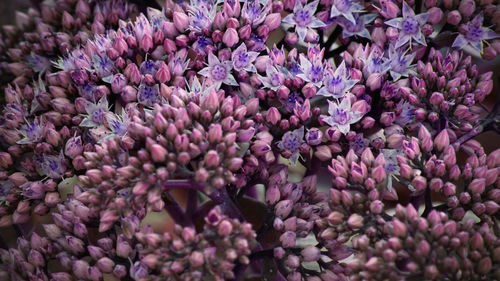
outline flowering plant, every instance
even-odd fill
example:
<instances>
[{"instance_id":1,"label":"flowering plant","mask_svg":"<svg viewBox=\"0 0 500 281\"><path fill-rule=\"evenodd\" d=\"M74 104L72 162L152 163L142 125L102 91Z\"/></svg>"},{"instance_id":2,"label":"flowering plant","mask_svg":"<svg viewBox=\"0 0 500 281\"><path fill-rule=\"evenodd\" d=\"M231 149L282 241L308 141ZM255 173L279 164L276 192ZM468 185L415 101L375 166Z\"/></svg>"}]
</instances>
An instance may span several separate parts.
<instances>
[{"instance_id":1,"label":"flowering plant","mask_svg":"<svg viewBox=\"0 0 500 281\"><path fill-rule=\"evenodd\" d=\"M4 91L0 121L0 280L308 280L500 280L500 148L489 146L479 138L482 133L499 134L500 99L492 106L487 102L499 81L482 61L498 62L500 47L499 3L486 0L365 1L349 0L213 0L167 1L161 6L154 1L110 0L44 0L25 13L18 12L15 26L4 26L0 33L0 84Z\"/></svg>"}]
</instances>

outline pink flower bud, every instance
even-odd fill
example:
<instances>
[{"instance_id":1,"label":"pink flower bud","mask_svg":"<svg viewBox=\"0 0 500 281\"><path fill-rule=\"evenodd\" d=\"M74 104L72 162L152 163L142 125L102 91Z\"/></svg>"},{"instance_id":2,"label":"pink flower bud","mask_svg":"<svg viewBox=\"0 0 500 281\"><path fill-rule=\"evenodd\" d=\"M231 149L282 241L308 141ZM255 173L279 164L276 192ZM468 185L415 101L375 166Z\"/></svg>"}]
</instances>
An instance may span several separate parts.
<instances>
[{"instance_id":1,"label":"pink flower bud","mask_svg":"<svg viewBox=\"0 0 500 281\"><path fill-rule=\"evenodd\" d=\"M429 15L428 20L429 23L433 25L434 25L438 24L441 20L443 16L443 11L439 8L434 6L428 10Z\"/></svg>"},{"instance_id":2,"label":"pink flower bud","mask_svg":"<svg viewBox=\"0 0 500 281\"><path fill-rule=\"evenodd\" d=\"M267 15L267 16L264 22L264 25L268 26L269 30L271 31L279 27L281 23L281 14L279 13L274 13Z\"/></svg>"},{"instance_id":3,"label":"pink flower bud","mask_svg":"<svg viewBox=\"0 0 500 281\"><path fill-rule=\"evenodd\" d=\"M348 218L347 222L348 226L353 229L357 229L362 227L363 225L363 217L357 214L353 214Z\"/></svg>"},{"instance_id":4,"label":"pink flower bud","mask_svg":"<svg viewBox=\"0 0 500 281\"><path fill-rule=\"evenodd\" d=\"M437 135L434 141L434 145L435 147L438 151L442 151L445 148L450 144L450 141L448 133L446 129L444 129Z\"/></svg>"},{"instance_id":5,"label":"pink flower bud","mask_svg":"<svg viewBox=\"0 0 500 281\"><path fill-rule=\"evenodd\" d=\"M291 212L293 208L293 201L291 200L285 200L278 202L276 206L275 207L275 214L280 217L282 218L286 218Z\"/></svg>"},{"instance_id":6,"label":"pink flower bud","mask_svg":"<svg viewBox=\"0 0 500 281\"><path fill-rule=\"evenodd\" d=\"M222 39L225 45L229 47L233 47L235 45L239 42L239 39L238 34L236 30L232 28L228 28L225 32Z\"/></svg>"},{"instance_id":7,"label":"pink flower bud","mask_svg":"<svg viewBox=\"0 0 500 281\"><path fill-rule=\"evenodd\" d=\"M167 153L167 150L162 146L158 144L153 144L150 149L151 153L151 158L152 156L153 161L158 163L165 162Z\"/></svg>"},{"instance_id":8,"label":"pink flower bud","mask_svg":"<svg viewBox=\"0 0 500 281\"><path fill-rule=\"evenodd\" d=\"M462 18L460 12L456 10L452 10L454 11L449 12L447 16L447 22L452 25L456 25L455 26L459 24Z\"/></svg>"},{"instance_id":9,"label":"pink flower bud","mask_svg":"<svg viewBox=\"0 0 500 281\"><path fill-rule=\"evenodd\" d=\"M185 13L176 11L173 14L173 19L174 25L177 29L180 32L184 32L189 25L189 18Z\"/></svg>"},{"instance_id":10,"label":"pink flower bud","mask_svg":"<svg viewBox=\"0 0 500 281\"><path fill-rule=\"evenodd\" d=\"M214 150L209 150L211 151L208 151L204 158L204 161L208 168L209 167L217 167L219 164L219 157L218 153Z\"/></svg>"},{"instance_id":11,"label":"pink flower bud","mask_svg":"<svg viewBox=\"0 0 500 281\"><path fill-rule=\"evenodd\" d=\"M274 125L276 125L281 118L281 114L279 112L277 108L273 107L271 107L267 112L266 117L266 121Z\"/></svg>"}]
</instances>

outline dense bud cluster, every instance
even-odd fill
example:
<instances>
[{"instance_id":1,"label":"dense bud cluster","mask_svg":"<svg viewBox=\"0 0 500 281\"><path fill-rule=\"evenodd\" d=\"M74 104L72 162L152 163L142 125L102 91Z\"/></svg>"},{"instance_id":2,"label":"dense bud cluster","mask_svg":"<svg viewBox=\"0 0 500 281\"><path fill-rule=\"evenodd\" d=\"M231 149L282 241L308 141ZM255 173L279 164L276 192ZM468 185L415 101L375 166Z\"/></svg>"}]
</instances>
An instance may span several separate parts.
<instances>
[{"instance_id":1,"label":"dense bud cluster","mask_svg":"<svg viewBox=\"0 0 500 281\"><path fill-rule=\"evenodd\" d=\"M4 26L0 32L0 86L2 90L0 124L0 228L15 231L19 239L0 234L0 280L276 280L281 281L394 280L500 280L500 231L498 219L500 204L500 151L475 139L482 132L499 133L499 101L491 108L487 103L499 80L481 60L496 62L499 45L498 3L486 0L441 1L269 0L216 0L165 1L161 8L150 1L104 0L44 0L26 13L17 13L17 26Z\"/></svg>"}]
</instances>

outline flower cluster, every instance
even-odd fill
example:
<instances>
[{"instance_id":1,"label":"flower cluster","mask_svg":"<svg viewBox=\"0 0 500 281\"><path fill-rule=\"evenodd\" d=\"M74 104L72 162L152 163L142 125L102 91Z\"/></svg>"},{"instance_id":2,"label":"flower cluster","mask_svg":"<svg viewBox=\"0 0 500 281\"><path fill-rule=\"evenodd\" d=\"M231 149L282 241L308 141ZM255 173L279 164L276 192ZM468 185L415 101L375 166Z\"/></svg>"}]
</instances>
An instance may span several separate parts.
<instances>
[{"instance_id":1,"label":"flower cluster","mask_svg":"<svg viewBox=\"0 0 500 281\"><path fill-rule=\"evenodd\" d=\"M488 102L499 76L482 65L481 59L495 61L500 46L498 6L494 1L380 1L219 0L165 1L161 7L154 1L102 0L44 0L26 13L17 14L17 27L4 26L0 33L1 114L0 121L0 274L1 280L277 280L281 281L380 280L500 280L498 218L500 206L500 150L475 138L484 132L499 134L500 101L492 107ZM8 232L16 232L17 242Z\"/></svg>"}]
</instances>

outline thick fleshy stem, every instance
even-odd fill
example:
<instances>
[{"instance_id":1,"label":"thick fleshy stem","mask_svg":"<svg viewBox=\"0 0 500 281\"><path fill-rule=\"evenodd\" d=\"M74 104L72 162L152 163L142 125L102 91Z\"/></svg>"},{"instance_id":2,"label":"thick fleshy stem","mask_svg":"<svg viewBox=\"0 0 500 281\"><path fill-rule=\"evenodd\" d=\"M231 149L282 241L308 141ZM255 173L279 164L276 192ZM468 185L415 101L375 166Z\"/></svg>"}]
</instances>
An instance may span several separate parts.
<instances>
[{"instance_id":1,"label":"thick fleshy stem","mask_svg":"<svg viewBox=\"0 0 500 281\"><path fill-rule=\"evenodd\" d=\"M228 216L234 218L236 218L242 221L244 220L243 216L233 201L228 194L226 188L217 189L213 188L215 190L211 192L213 193L208 194L209 198L216 204L221 206L222 212Z\"/></svg>"},{"instance_id":2,"label":"thick fleshy stem","mask_svg":"<svg viewBox=\"0 0 500 281\"><path fill-rule=\"evenodd\" d=\"M191 226L193 226L193 221L192 223L191 217L189 217L177 201L171 196L169 192L164 192L162 196L163 196L163 200L165 201L165 209L176 223L184 227Z\"/></svg>"}]
</instances>

